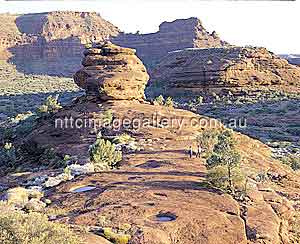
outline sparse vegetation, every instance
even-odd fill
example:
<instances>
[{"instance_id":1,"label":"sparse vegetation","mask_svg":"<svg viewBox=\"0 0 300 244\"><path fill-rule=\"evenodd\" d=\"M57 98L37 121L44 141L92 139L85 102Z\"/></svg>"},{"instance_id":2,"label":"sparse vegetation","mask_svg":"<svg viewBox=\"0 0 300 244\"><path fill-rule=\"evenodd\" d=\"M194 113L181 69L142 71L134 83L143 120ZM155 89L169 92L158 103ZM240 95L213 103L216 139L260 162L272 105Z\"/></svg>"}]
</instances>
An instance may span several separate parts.
<instances>
[{"instance_id":1,"label":"sparse vegetation","mask_svg":"<svg viewBox=\"0 0 300 244\"><path fill-rule=\"evenodd\" d=\"M154 99L154 104L156 105L160 105L160 106L164 105L164 101L165 101L164 97L161 95L160 95Z\"/></svg>"},{"instance_id":2,"label":"sparse vegetation","mask_svg":"<svg viewBox=\"0 0 300 244\"><path fill-rule=\"evenodd\" d=\"M166 101L165 102L165 106L173 108L171 107L174 107L174 102L172 97L167 97Z\"/></svg>"},{"instance_id":3,"label":"sparse vegetation","mask_svg":"<svg viewBox=\"0 0 300 244\"><path fill-rule=\"evenodd\" d=\"M63 107L61 105L58 101L58 95L54 97L51 94L46 100L38 109L38 113L43 116L44 114L48 114L48 115L56 112Z\"/></svg>"},{"instance_id":4,"label":"sparse vegetation","mask_svg":"<svg viewBox=\"0 0 300 244\"><path fill-rule=\"evenodd\" d=\"M295 155L289 154L290 155L280 158L281 162L289 166L294 170L295 170L295 171L300 169L300 157L299 155Z\"/></svg>"},{"instance_id":5,"label":"sparse vegetation","mask_svg":"<svg viewBox=\"0 0 300 244\"><path fill-rule=\"evenodd\" d=\"M241 156L235 148L236 144L232 131L226 130L218 135L218 142L214 145L213 151L211 155L207 160L207 166L209 170L208 177L209 182L217 187L221 188L225 190L230 190L231 193L235 193L235 189L239 188L244 180L244 177L240 169Z\"/></svg>"},{"instance_id":6,"label":"sparse vegetation","mask_svg":"<svg viewBox=\"0 0 300 244\"><path fill-rule=\"evenodd\" d=\"M17 159L16 154L16 150L13 144L8 142L2 147L4 148L0 149L0 162L3 164L8 166L9 167L14 167Z\"/></svg>"},{"instance_id":7,"label":"sparse vegetation","mask_svg":"<svg viewBox=\"0 0 300 244\"><path fill-rule=\"evenodd\" d=\"M0 121L1 119L1 112L10 117L12 117L27 111L36 111L38 108L49 95L59 94L61 103L64 104L68 103L75 97L82 95L83 93L74 82L72 78L68 78L42 75L29 75L18 72L14 65L10 64L3 60L0 60L0 65L1 69L0 76Z\"/></svg>"},{"instance_id":8,"label":"sparse vegetation","mask_svg":"<svg viewBox=\"0 0 300 244\"><path fill-rule=\"evenodd\" d=\"M206 156L209 156L213 149L215 144L217 143L218 135L219 132L215 129L205 129L201 134L197 136L197 141L206 154Z\"/></svg>"},{"instance_id":9,"label":"sparse vegetation","mask_svg":"<svg viewBox=\"0 0 300 244\"><path fill-rule=\"evenodd\" d=\"M106 126L110 125L112 123L113 119L113 114L111 109L107 109L109 110L105 110L102 115L103 124Z\"/></svg>"},{"instance_id":10,"label":"sparse vegetation","mask_svg":"<svg viewBox=\"0 0 300 244\"><path fill-rule=\"evenodd\" d=\"M43 214L31 212L29 213L25 213L20 210L16 210L12 208L6 204L0 202L0 242L4 244L55 244L59 243L72 244L77 244L82 243L78 237L70 230L70 228L64 225L48 221L47 216Z\"/></svg>"},{"instance_id":11,"label":"sparse vegetation","mask_svg":"<svg viewBox=\"0 0 300 244\"><path fill-rule=\"evenodd\" d=\"M202 96L198 96L196 99L197 104L199 105L203 104L204 98Z\"/></svg>"},{"instance_id":12,"label":"sparse vegetation","mask_svg":"<svg viewBox=\"0 0 300 244\"><path fill-rule=\"evenodd\" d=\"M122 134L118 136L114 139L114 143L121 144L127 144L136 140L128 134L126 133L122 133Z\"/></svg>"},{"instance_id":13,"label":"sparse vegetation","mask_svg":"<svg viewBox=\"0 0 300 244\"><path fill-rule=\"evenodd\" d=\"M108 140L103 139L101 138L97 138L96 142L90 147L90 152L89 150L90 155L90 159L92 163L93 163L95 167L95 171L99 171L111 169L117 167L118 163L122 160L122 152L116 150L115 145Z\"/></svg>"},{"instance_id":14,"label":"sparse vegetation","mask_svg":"<svg viewBox=\"0 0 300 244\"><path fill-rule=\"evenodd\" d=\"M120 233L116 233L111 229L113 228L103 228L104 236L104 237L110 241L111 241L116 244L127 244L131 238L132 237L128 234Z\"/></svg>"}]
</instances>

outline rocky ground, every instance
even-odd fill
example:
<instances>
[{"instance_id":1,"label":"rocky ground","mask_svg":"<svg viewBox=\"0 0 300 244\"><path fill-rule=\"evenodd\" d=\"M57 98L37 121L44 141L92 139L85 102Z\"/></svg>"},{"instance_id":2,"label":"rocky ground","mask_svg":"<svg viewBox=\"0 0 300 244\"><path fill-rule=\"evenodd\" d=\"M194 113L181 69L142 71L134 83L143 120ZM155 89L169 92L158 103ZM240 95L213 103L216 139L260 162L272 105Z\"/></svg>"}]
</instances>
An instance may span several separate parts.
<instances>
[{"instance_id":1,"label":"rocky ground","mask_svg":"<svg viewBox=\"0 0 300 244\"><path fill-rule=\"evenodd\" d=\"M292 229L294 222L298 224L297 209L299 202L299 189L298 174L292 171L278 161L272 158L270 149L260 142L238 133L234 134L238 140L238 147L243 157L242 169L249 177L247 198L235 199L229 195L206 184L206 169L203 159L189 158L187 151L189 145L196 143L195 138L202 130L201 126L191 126L188 121L199 116L190 112L135 102L117 101L106 103L100 109L95 100L82 101L56 115L58 117L71 112L82 118L82 114L89 111L90 116L98 114L107 106L112 109L115 119L122 118L151 117L156 111L161 117L170 118L177 116L186 122L180 131L169 126L153 125L134 130L121 128L120 133L125 131L133 137L141 150L125 153L120 168L116 170L80 176L45 191L45 197L53 202L46 208L61 210L52 217L57 221L74 225L88 226L92 230L99 234L104 226L116 228L125 224L129 226L128 232L132 236L131 243L293 243L297 243L297 229ZM79 155L84 158L88 155L88 147L95 137L89 130L61 130L59 139L52 133L53 125L49 120L30 136L41 145L46 142L62 154ZM16 177L10 176L0 178L2 187L11 187L24 184L41 175L50 175L59 173L39 170L38 172ZM90 186L94 187L89 191L78 193L72 192L75 187ZM30 184L38 186L39 182ZM202 119L210 120L203 116Z\"/></svg>"},{"instance_id":2,"label":"rocky ground","mask_svg":"<svg viewBox=\"0 0 300 244\"><path fill-rule=\"evenodd\" d=\"M233 131L233 136L236 141L236 149L242 157L241 170L247 179L243 189L231 194L215 187L207 181L207 172L204 154L201 158L189 157L188 152L189 147L196 148L197 144L196 138L209 128L218 131L224 130L224 125L214 119L188 111L167 106L154 105L142 99L136 100L132 99L132 88L126 86L116 87L114 77L120 77L120 66L115 64L117 58L124 60L129 50L109 44L98 47L97 51L90 49L88 53L94 56L93 62L111 62L107 70L101 65L93 71L100 70L98 79L92 76L88 79L83 76L77 78L77 83L85 89L89 95L78 98L63 108L56 106L57 110L37 119L36 123L29 132L13 141L17 153L22 152L21 157L14 160L14 172L2 175L0 182L1 199L23 209L46 213L50 221L68 224L84 238L86 243L126 243L139 244L144 243L171 244L175 243L222 244L252 243L257 244L280 244L299 243L300 206L300 190L299 173L275 158L270 147L257 140ZM115 150L122 150L122 159L116 167L96 170L97 163L92 160L91 151L97 138L113 141L125 133L128 142L116 144ZM129 76L141 71L140 62L136 67L129 62L122 66L125 75ZM147 79L144 74L143 78L134 80L137 92L141 92ZM102 126L104 115L111 118L110 126L106 127ZM74 126L67 125L60 119L73 118ZM6 149L11 151L13 145L5 144ZM127 72L130 66L132 73ZM94 123L84 123L88 120Z\"/></svg>"}]
</instances>

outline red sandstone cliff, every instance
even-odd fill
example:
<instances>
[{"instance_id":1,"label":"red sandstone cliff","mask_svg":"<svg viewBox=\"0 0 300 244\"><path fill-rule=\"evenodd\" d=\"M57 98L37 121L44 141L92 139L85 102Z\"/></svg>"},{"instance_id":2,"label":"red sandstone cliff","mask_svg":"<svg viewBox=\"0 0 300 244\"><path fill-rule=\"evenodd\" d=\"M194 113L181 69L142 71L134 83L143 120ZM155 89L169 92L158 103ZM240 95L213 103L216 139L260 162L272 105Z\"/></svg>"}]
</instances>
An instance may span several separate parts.
<instances>
[{"instance_id":1,"label":"red sandstone cliff","mask_svg":"<svg viewBox=\"0 0 300 244\"><path fill-rule=\"evenodd\" d=\"M66 12L56 12L32 14L20 15L21 16L4 14L0 15L1 28L0 41L0 59L10 59L9 61L17 65L20 70L25 72L32 73L63 75L72 75L75 70L79 68L85 44L96 42L102 42L110 38L119 34L119 29L104 19L98 13L74 12L64 11Z\"/></svg>"},{"instance_id":2,"label":"red sandstone cliff","mask_svg":"<svg viewBox=\"0 0 300 244\"><path fill-rule=\"evenodd\" d=\"M148 34L121 34L111 40L115 43L119 45L136 49L138 55L148 67L152 67L158 63L162 57L168 54L168 52L186 48L201 48L222 47L229 44L221 40L215 32L209 33L203 26L201 22L198 18L190 18L188 19L179 19L172 22L163 22L159 27L159 32Z\"/></svg>"},{"instance_id":3,"label":"red sandstone cliff","mask_svg":"<svg viewBox=\"0 0 300 244\"><path fill-rule=\"evenodd\" d=\"M176 20L172 22L165 22L161 24L158 32L150 34L128 34L120 33L119 29L105 20L98 13L74 12L51 12L47 13L43 13L20 15L14 15L0 14L0 29L3 30L0 34L0 59L9 59L9 61L17 65L18 69L26 73L32 73L56 75L71 76L80 66L84 45L90 43L98 43L110 39L116 44L137 49L137 54L142 60L144 64L151 68L164 56L170 51L176 50L189 47L221 47L227 45L216 34L207 32L199 19L195 18Z\"/></svg>"},{"instance_id":4,"label":"red sandstone cliff","mask_svg":"<svg viewBox=\"0 0 300 244\"><path fill-rule=\"evenodd\" d=\"M154 89L160 86L163 90L164 95L176 96L180 95L186 97L189 95L197 96L212 92L219 93L228 93L228 91L243 90L254 89L258 91L264 87L270 89L278 90L279 88L285 88L289 90L293 89L299 92L300 84L300 68L296 66L289 64L287 60L283 59L264 48L242 47L232 47L228 48L189 49L187 49L171 52L163 58L153 71L151 78L153 82L149 85Z\"/></svg>"}]
</instances>

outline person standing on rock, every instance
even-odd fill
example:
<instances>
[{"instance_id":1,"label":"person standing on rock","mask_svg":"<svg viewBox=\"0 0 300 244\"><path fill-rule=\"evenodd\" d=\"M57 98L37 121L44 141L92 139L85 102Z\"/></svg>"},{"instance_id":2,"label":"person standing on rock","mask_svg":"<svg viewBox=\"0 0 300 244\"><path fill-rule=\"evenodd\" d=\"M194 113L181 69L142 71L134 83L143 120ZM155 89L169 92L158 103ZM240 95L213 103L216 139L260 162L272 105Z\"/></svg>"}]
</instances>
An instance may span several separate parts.
<instances>
[{"instance_id":1,"label":"person standing on rock","mask_svg":"<svg viewBox=\"0 0 300 244\"><path fill-rule=\"evenodd\" d=\"M189 155L191 159L193 156L193 152L192 145L190 145L189 150Z\"/></svg>"},{"instance_id":2,"label":"person standing on rock","mask_svg":"<svg viewBox=\"0 0 300 244\"><path fill-rule=\"evenodd\" d=\"M198 144L196 157L198 158L202 157L201 156L202 149L200 144Z\"/></svg>"}]
</instances>

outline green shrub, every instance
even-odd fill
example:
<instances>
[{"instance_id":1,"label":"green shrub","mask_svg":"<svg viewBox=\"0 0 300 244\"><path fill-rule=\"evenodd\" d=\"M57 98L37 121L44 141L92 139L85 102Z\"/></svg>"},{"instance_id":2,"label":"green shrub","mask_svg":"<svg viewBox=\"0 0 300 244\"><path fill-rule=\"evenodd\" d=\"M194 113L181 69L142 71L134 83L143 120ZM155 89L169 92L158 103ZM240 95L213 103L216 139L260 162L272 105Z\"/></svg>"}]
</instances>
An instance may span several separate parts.
<instances>
[{"instance_id":1,"label":"green shrub","mask_svg":"<svg viewBox=\"0 0 300 244\"><path fill-rule=\"evenodd\" d=\"M135 141L135 139L126 133L124 133L118 136L114 139L114 142L118 144L127 144L131 142Z\"/></svg>"},{"instance_id":2,"label":"green shrub","mask_svg":"<svg viewBox=\"0 0 300 244\"><path fill-rule=\"evenodd\" d=\"M219 132L215 129L205 129L201 134L197 136L197 141L200 145L203 150L208 154L210 154L212 151L215 144L217 143L218 135Z\"/></svg>"},{"instance_id":3,"label":"green shrub","mask_svg":"<svg viewBox=\"0 0 300 244\"><path fill-rule=\"evenodd\" d=\"M87 43L84 45L86 49L88 49L92 48L93 44L91 43Z\"/></svg>"},{"instance_id":4,"label":"green shrub","mask_svg":"<svg viewBox=\"0 0 300 244\"><path fill-rule=\"evenodd\" d=\"M104 111L102 115L103 124L106 126L110 125L112 123L113 119L113 114L111 109L107 109L109 110Z\"/></svg>"},{"instance_id":5,"label":"green shrub","mask_svg":"<svg viewBox=\"0 0 300 244\"><path fill-rule=\"evenodd\" d=\"M116 233L110 228L105 228L103 229L104 233L104 237L110 241L111 241L116 244L127 244L131 238L132 237L128 234L120 234Z\"/></svg>"},{"instance_id":6,"label":"green shrub","mask_svg":"<svg viewBox=\"0 0 300 244\"><path fill-rule=\"evenodd\" d=\"M215 145L213 151L211 155L208 159L206 163L207 168L211 171L208 176L208 180L214 179L209 182L218 187L222 186L221 188L230 190L232 194L234 193L240 182L243 177L240 169L241 155L235 150L236 142L233 137L233 132L226 130L218 135L218 141Z\"/></svg>"},{"instance_id":7,"label":"green shrub","mask_svg":"<svg viewBox=\"0 0 300 244\"><path fill-rule=\"evenodd\" d=\"M167 97L166 101L165 102L165 106L170 107L174 107L174 103L172 97Z\"/></svg>"},{"instance_id":8,"label":"green shrub","mask_svg":"<svg viewBox=\"0 0 300 244\"><path fill-rule=\"evenodd\" d=\"M196 99L197 104L199 105L203 104L203 102L204 98L202 96L198 96Z\"/></svg>"},{"instance_id":9,"label":"green shrub","mask_svg":"<svg viewBox=\"0 0 300 244\"><path fill-rule=\"evenodd\" d=\"M122 159L122 153L121 151L117 151L114 144L107 140L102 139L98 138L95 143L91 146L89 151L90 155L90 159L92 163L93 163L95 167L95 171L100 171L115 168Z\"/></svg>"},{"instance_id":10,"label":"green shrub","mask_svg":"<svg viewBox=\"0 0 300 244\"><path fill-rule=\"evenodd\" d=\"M283 157L279 160L281 160L281 162L289 166L294 170L295 170L295 171L300 169L300 157L295 155L291 155Z\"/></svg>"},{"instance_id":11,"label":"green shrub","mask_svg":"<svg viewBox=\"0 0 300 244\"><path fill-rule=\"evenodd\" d=\"M19 210L16 210L8 206L7 204L1 203L0 206L0 243L7 244L56 244L60 243L69 244L77 244L82 243L78 237L66 226L61 224L55 223L48 221L48 216L38 213L31 212L29 213L25 213Z\"/></svg>"},{"instance_id":12,"label":"green shrub","mask_svg":"<svg viewBox=\"0 0 300 244\"><path fill-rule=\"evenodd\" d=\"M234 187L241 189L244 185L244 176L241 171L239 167L234 168L231 172L230 179L229 177L228 170L227 166L221 165L217 165L219 166L214 167L208 171L207 180L213 185L221 189L226 190L230 188L230 181L234 182Z\"/></svg>"},{"instance_id":13,"label":"green shrub","mask_svg":"<svg viewBox=\"0 0 300 244\"><path fill-rule=\"evenodd\" d=\"M154 99L154 104L161 105L161 106L164 105L164 101L165 101L163 96L161 95L157 97Z\"/></svg>"},{"instance_id":14,"label":"green shrub","mask_svg":"<svg viewBox=\"0 0 300 244\"><path fill-rule=\"evenodd\" d=\"M62 108L62 107L58 101L58 95L54 97L51 95L49 96L48 96L46 100L38 109L38 113L42 115L47 114L51 114L56 112L60 109Z\"/></svg>"},{"instance_id":15,"label":"green shrub","mask_svg":"<svg viewBox=\"0 0 300 244\"><path fill-rule=\"evenodd\" d=\"M27 120L28 118L34 115L31 111L27 111L29 112L17 114L14 118L13 118L10 120L14 123L19 123L21 121Z\"/></svg>"},{"instance_id":16,"label":"green shrub","mask_svg":"<svg viewBox=\"0 0 300 244\"><path fill-rule=\"evenodd\" d=\"M2 165L6 165L12 167L14 167L17 159L16 154L16 150L12 143L5 143L5 144L1 150L0 148L0 163L1 161Z\"/></svg>"}]
</instances>

